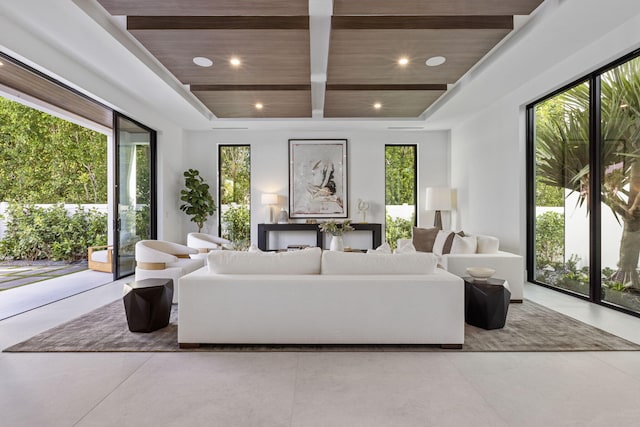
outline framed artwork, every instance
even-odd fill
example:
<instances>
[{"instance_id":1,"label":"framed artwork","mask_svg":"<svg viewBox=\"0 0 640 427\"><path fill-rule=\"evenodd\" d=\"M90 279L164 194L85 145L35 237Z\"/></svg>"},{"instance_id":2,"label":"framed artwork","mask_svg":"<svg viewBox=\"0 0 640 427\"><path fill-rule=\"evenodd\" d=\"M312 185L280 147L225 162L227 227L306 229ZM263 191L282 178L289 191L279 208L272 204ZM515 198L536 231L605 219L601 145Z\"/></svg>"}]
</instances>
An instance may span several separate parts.
<instances>
[{"instance_id":1,"label":"framed artwork","mask_svg":"<svg viewBox=\"0 0 640 427\"><path fill-rule=\"evenodd\" d=\"M347 178L347 139L317 139L311 140L289 139L289 210L291 218L347 218L348 195Z\"/></svg>"}]
</instances>

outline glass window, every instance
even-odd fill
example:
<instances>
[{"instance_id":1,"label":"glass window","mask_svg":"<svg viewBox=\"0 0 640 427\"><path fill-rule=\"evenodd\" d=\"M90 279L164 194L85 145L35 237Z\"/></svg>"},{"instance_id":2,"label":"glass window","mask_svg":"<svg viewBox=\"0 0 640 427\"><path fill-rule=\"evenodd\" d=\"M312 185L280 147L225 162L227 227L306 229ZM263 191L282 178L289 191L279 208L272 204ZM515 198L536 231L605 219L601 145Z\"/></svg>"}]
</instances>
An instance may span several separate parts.
<instances>
[{"instance_id":1,"label":"glass window","mask_svg":"<svg viewBox=\"0 0 640 427\"><path fill-rule=\"evenodd\" d=\"M251 196L250 192L251 186L250 173L250 145L219 145L219 190L220 198L219 220L221 236L232 241L237 249L247 248L250 244L250 208Z\"/></svg>"},{"instance_id":2,"label":"glass window","mask_svg":"<svg viewBox=\"0 0 640 427\"><path fill-rule=\"evenodd\" d=\"M416 223L416 193L417 171L417 145L385 145L385 211L386 221L385 226L386 240L392 248L395 248L398 239L412 237L412 228Z\"/></svg>"}]
</instances>

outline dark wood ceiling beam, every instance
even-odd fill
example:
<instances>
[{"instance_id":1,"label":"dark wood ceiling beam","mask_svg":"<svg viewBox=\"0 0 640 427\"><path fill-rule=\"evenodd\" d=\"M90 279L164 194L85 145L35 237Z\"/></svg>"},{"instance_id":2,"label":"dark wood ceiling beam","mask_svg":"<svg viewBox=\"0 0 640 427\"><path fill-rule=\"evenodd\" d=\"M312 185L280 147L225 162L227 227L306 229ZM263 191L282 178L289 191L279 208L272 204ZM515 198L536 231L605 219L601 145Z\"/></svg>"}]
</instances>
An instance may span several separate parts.
<instances>
[{"instance_id":1,"label":"dark wood ceiling beam","mask_svg":"<svg viewBox=\"0 0 640 427\"><path fill-rule=\"evenodd\" d=\"M326 90L361 91L396 91L400 90L405 91L418 91L447 90L447 84L326 84Z\"/></svg>"},{"instance_id":2,"label":"dark wood ceiling beam","mask_svg":"<svg viewBox=\"0 0 640 427\"><path fill-rule=\"evenodd\" d=\"M307 91L311 89L311 85L190 85L190 91L302 91L306 90Z\"/></svg>"},{"instance_id":3,"label":"dark wood ceiling beam","mask_svg":"<svg viewBox=\"0 0 640 427\"><path fill-rule=\"evenodd\" d=\"M373 30L396 29L513 29L513 16L495 15L493 16L336 16L332 17L332 28L343 30Z\"/></svg>"},{"instance_id":4,"label":"dark wood ceiling beam","mask_svg":"<svg viewBox=\"0 0 640 427\"><path fill-rule=\"evenodd\" d=\"M243 30L305 30L309 29L309 16L274 16L270 17L256 16L227 16L223 17L219 16L129 16L127 19L127 30L232 30L236 29Z\"/></svg>"}]
</instances>

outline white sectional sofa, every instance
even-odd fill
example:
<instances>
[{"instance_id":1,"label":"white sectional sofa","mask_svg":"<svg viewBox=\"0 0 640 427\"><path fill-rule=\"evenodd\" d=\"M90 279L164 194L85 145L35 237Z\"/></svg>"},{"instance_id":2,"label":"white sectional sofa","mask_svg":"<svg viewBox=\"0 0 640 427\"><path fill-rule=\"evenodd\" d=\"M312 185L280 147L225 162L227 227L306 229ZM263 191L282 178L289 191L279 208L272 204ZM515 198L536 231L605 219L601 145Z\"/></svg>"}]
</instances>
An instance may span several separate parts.
<instances>
[{"instance_id":1,"label":"white sectional sofa","mask_svg":"<svg viewBox=\"0 0 640 427\"><path fill-rule=\"evenodd\" d=\"M446 347L461 348L464 341L464 282L458 277L436 267L436 259L432 254L420 253L399 255L350 253L328 251L312 248L301 251L278 253L215 251L208 254L208 266L180 278L178 341L181 347L190 347L205 343L266 344L437 344Z\"/></svg>"},{"instance_id":2,"label":"white sectional sofa","mask_svg":"<svg viewBox=\"0 0 640 427\"><path fill-rule=\"evenodd\" d=\"M524 262L522 256L499 250L499 239L493 236L481 235L468 235L441 230L436 232L436 237L432 244L432 252L437 256L440 266L449 272L461 277L469 276L466 270L469 267L488 267L496 270L493 277L507 280L511 293L511 302L521 303L523 299L524 279ZM420 229L415 227L413 239L398 239L398 247L412 246L412 251L425 243L416 240L416 235L427 234L434 229Z\"/></svg>"}]
</instances>

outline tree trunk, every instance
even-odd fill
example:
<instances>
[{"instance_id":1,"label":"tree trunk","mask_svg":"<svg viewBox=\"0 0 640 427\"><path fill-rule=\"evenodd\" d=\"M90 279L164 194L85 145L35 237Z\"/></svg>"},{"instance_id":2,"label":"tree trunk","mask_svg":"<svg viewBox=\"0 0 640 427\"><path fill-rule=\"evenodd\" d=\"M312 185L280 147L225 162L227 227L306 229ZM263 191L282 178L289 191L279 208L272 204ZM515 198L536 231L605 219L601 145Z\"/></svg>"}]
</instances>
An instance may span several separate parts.
<instances>
[{"instance_id":1,"label":"tree trunk","mask_svg":"<svg viewBox=\"0 0 640 427\"><path fill-rule=\"evenodd\" d=\"M640 282L637 271L638 263L640 255L640 221L635 217L632 219L628 219L624 221L623 231L621 241L618 268L614 278L625 285L625 287L630 287L640 289Z\"/></svg>"}]
</instances>

